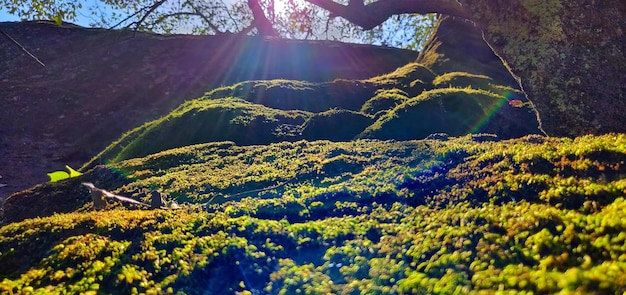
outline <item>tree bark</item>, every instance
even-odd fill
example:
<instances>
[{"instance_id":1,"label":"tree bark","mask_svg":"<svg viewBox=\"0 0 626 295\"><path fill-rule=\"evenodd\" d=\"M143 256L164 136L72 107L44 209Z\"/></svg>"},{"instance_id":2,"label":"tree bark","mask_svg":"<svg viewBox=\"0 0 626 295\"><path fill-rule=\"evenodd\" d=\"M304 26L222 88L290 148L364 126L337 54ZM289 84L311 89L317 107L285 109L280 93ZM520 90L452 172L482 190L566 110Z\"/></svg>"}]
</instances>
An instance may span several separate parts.
<instances>
[{"instance_id":1,"label":"tree bark","mask_svg":"<svg viewBox=\"0 0 626 295\"><path fill-rule=\"evenodd\" d=\"M363 0L351 0L347 6L335 2L331 0L305 0L308 2L316 5L331 12L332 16L339 16L367 30L372 29L394 15L409 13L426 14L433 13L437 13L466 18L470 18L471 15L462 7L458 1L454 0L381 0L365 5Z\"/></svg>"},{"instance_id":2,"label":"tree bark","mask_svg":"<svg viewBox=\"0 0 626 295\"><path fill-rule=\"evenodd\" d=\"M563 136L572 136L613 132L626 132L626 3L622 0L493 0L380 0L367 5L341 5L330 0L305 0L330 11L333 15L342 17L366 29L372 28L392 15L404 13L439 13L467 18L476 22L483 30L485 40L503 60L539 113L542 128L548 135Z\"/></svg>"},{"instance_id":3,"label":"tree bark","mask_svg":"<svg viewBox=\"0 0 626 295\"><path fill-rule=\"evenodd\" d=\"M248 0L248 5L252 12L253 16L253 25L257 28L259 35L269 37L273 37L277 36L277 34L273 27L271 22L267 18L258 0Z\"/></svg>"},{"instance_id":4,"label":"tree bark","mask_svg":"<svg viewBox=\"0 0 626 295\"><path fill-rule=\"evenodd\" d=\"M626 4L621 0L588 1L554 0L461 0L465 7L470 10L476 22L482 25L485 39L510 67L512 73L519 77L520 84L538 111L543 129L550 135L569 136L615 132L626 132Z\"/></svg>"}]
</instances>

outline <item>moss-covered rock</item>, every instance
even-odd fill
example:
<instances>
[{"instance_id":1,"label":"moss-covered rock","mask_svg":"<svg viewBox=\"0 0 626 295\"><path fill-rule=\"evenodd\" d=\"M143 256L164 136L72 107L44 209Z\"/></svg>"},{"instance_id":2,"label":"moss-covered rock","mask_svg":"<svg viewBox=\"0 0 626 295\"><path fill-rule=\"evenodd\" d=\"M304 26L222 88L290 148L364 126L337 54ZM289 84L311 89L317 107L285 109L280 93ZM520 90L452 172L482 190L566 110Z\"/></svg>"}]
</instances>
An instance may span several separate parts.
<instances>
[{"instance_id":1,"label":"moss-covered rock","mask_svg":"<svg viewBox=\"0 0 626 295\"><path fill-rule=\"evenodd\" d=\"M212 143L169 150L143 158L132 159L85 173L81 181L107 180L98 184L119 194L141 199L136 192L144 187L161 190L169 199L179 200L182 210L127 210L111 203L105 211L87 212L79 206L72 212L51 214L1 225L0 231L0 290L5 293L119 292L130 293L254 293L307 292L318 295L346 291L366 293L441 293L520 292L551 293L565 291L584 293L621 293L626 273L624 239L626 212L626 137L622 133L573 139L530 136L513 140L492 141L483 136L404 142L365 140L338 143L329 141L284 143L261 146L237 146L230 143ZM67 194L66 200L88 198L86 192L75 192L76 179L32 188L30 200L25 194L11 196L7 202L13 204L27 201L33 213L43 212L37 207L56 204L43 201ZM15 209L5 208L8 219ZM45 190L56 194L36 194Z\"/></svg>"},{"instance_id":2,"label":"moss-covered rock","mask_svg":"<svg viewBox=\"0 0 626 295\"><path fill-rule=\"evenodd\" d=\"M304 124L302 130L302 137L308 140L317 140L324 139L336 141L348 141L353 139L361 132L373 122L372 118L362 113L349 110L332 109L327 111L316 114L309 118Z\"/></svg>"},{"instance_id":3,"label":"moss-covered rock","mask_svg":"<svg viewBox=\"0 0 626 295\"><path fill-rule=\"evenodd\" d=\"M438 76L435 82L438 88L427 91L424 85L433 86L434 74L422 65L411 64L386 75L362 81L340 80L324 83L278 80L244 82L216 89L197 99L187 102L165 117L145 124L127 133L84 166L91 167L95 164L143 156L166 149L204 142L233 141L239 144L264 144L280 141L313 140L318 139L349 140L365 130L361 137L387 139L421 139L432 133L447 132L454 136L479 132L495 133L505 139L538 132L536 118L529 103L524 103L519 92L510 86L495 84L489 77L466 73L451 73ZM475 88L449 88L450 84L470 85ZM409 98L410 93L419 91L417 96ZM416 77L431 79L426 83ZM372 120L371 116L377 117L377 121Z\"/></svg>"},{"instance_id":4,"label":"moss-covered rock","mask_svg":"<svg viewBox=\"0 0 626 295\"><path fill-rule=\"evenodd\" d=\"M115 142L93 159L88 165L93 165L99 162L110 161L118 161L135 157L141 157L167 149L205 142L220 141L233 141L239 144L264 144L299 136L295 130L309 117L311 113L300 111L288 111L273 109L258 104L254 104L238 98L210 99L196 99L182 105L167 116L145 124L123 135L121 139Z\"/></svg>"},{"instance_id":5,"label":"moss-covered rock","mask_svg":"<svg viewBox=\"0 0 626 295\"><path fill-rule=\"evenodd\" d=\"M238 97L253 103L263 105L272 108L284 110L301 110L313 112L322 112L334 108L339 108L353 110L359 110L361 106L376 90L380 86L368 81L338 79L331 82L315 83L301 81L281 80L248 81L229 86L214 89L206 94L205 98L210 99L230 97Z\"/></svg>"},{"instance_id":6,"label":"moss-covered rock","mask_svg":"<svg viewBox=\"0 0 626 295\"><path fill-rule=\"evenodd\" d=\"M393 89L382 89L376 92L376 95L363 104L361 108L361 112L367 114L374 116L384 111L392 109L396 106L408 100L408 95L405 91L395 88Z\"/></svg>"},{"instance_id":7,"label":"moss-covered rock","mask_svg":"<svg viewBox=\"0 0 626 295\"><path fill-rule=\"evenodd\" d=\"M432 88L432 84L435 74L429 67L423 64L415 62L416 63L410 63L393 71L393 72L368 79L367 81L376 84L379 88L388 89L401 89L405 91L410 95L413 96L418 94L425 90Z\"/></svg>"},{"instance_id":8,"label":"moss-covered rock","mask_svg":"<svg viewBox=\"0 0 626 295\"><path fill-rule=\"evenodd\" d=\"M498 58L484 50L477 31L463 21L440 27L417 62L385 75L365 80L338 80L322 83L275 80L245 82L211 91L204 97L188 101L168 115L130 131L85 166L94 167L79 177L42 185L10 196L3 206L0 241L0 293L144 293L148 294L299 293L321 294L340 293L459 293L530 292L623 293L626 279L626 224L626 135L614 134L567 139L532 135L514 139L505 139L538 132L533 107L500 69L491 66ZM90 182L113 193L149 203L151 191L160 191L166 200L181 204L178 210L147 210L108 199L102 211L93 212L90 197L79 182ZM350 140L357 134L364 139L345 142L305 141L300 138ZM458 59L462 51L472 52L473 58L456 65L448 59ZM443 34L459 25L467 34ZM377 139L424 139L408 141L382 141Z\"/></svg>"},{"instance_id":9,"label":"moss-covered rock","mask_svg":"<svg viewBox=\"0 0 626 295\"><path fill-rule=\"evenodd\" d=\"M537 133L535 117L531 109L523 111L510 105L504 97L490 92L468 88L443 88L424 92L420 95L410 99L394 108L382 116L378 120L358 136L362 138L371 138L405 140L419 138L424 138L433 133L446 133L453 136L457 136L469 133L485 132L497 134L504 138L518 136L531 133ZM516 118L506 117L509 112L522 115Z\"/></svg>"}]
</instances>

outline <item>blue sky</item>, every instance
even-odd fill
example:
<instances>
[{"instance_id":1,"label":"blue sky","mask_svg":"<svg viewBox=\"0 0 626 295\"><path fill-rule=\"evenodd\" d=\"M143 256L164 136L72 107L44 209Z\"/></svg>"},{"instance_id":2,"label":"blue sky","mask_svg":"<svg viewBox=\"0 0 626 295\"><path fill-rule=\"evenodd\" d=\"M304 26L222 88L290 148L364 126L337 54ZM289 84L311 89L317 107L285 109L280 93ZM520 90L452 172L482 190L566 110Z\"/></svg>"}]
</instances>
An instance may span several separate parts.
<instances>
[{"instance_id":1,"label":"blue sky","mask_svg":"<svg viewBox=\"0 0 626 295\"><path fill-rule=\"evenodd\" d=\"M106 6L102 4L102 2L98 0L80 0L83 4L83 8L77 11L77 15L76 20L68 20L71 22L82 26L89 27L93 20L90 19L91 15L89 8L98 5L103 9ZM20 21L20 18L14 15L9 14L6 8L0 5L0 22L16 21ZM111 10L107 6L107 10Z\"/></svg>"},{"instance_id":2,"label":"blue sky","mask_svg":"<svg viewBox=\"0 0 626 295\"><path fill-rule=\"evenodd\" d=\"M3 9L4 10L0 10L0 22L13 21L17 21L20 19L15 16L13 16L7 13L7 11Z\"/></svg>"}]
</instances>

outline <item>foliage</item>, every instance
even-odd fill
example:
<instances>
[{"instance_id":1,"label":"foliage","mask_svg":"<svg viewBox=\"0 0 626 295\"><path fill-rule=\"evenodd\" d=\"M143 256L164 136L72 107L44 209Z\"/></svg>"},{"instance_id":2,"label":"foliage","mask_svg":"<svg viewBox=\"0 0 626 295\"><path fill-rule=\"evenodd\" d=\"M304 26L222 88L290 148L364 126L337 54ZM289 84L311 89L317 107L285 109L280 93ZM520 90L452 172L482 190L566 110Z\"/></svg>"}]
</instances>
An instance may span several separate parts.
<instances>
[{"instance_id":1,"label":"foliage","mask_svg":"<svg viewBox=\"0 0 626 295\"><path fill-rule=\"evenodd\" d=\"M2 8L6 9L9 14L18 16L23 19L47 19L52 20L59 24L64 20L75 19L79 10L83 9L83 3L81 2L62 0L57 1L55 0L47 0L27 2L7 0L0 2L0 11Z\"/></svg>"},{"instance_id":2,"label":"foliage","mask_svg":"<svg viewBox=\"0 0 626 295\"><path fill-rule=\"evenodd\" d=\"M254 293L439 293L524 292L623 293L626 274L624 239L626 230L626 136L618 133L601 136L587 136L574 139L533 136L501 141L487 135L470 135L459 138L400 142L367 140L349 142L307 141L277 143L263 146L239 146L227 143L210 143L169 150L86 172L79 180L110 179L101 170L122 171L127 182L108 182L117 194L134 194L144 187L157 188L183 204L181 211L112 209L108 211L84 212L79 208L65 214L53 214L3 225L0 230L0 290L6 293L116 292L131 293L228 293L248 291ZM71 179L34 188L75 194ZM265 191L253 190L278 184L284 185ZM19 202L19 198L10 198L6 203Z\"/></svg>"},{"instance_id":3,"label":"foliage","mask_svg":"<svg viewBox=\"0 0 626 295\"><path fill-rule=\"evenodd\" d=\"M380 25L370 30L364 31L365 35L364 39L369 43L375 44L379 43L383 45L391 46L410 49L418 51L422 49L424 44L434 29L438 17L434 14L418 15L403 14L392 17Z\"/></svg>"}]
</instances>

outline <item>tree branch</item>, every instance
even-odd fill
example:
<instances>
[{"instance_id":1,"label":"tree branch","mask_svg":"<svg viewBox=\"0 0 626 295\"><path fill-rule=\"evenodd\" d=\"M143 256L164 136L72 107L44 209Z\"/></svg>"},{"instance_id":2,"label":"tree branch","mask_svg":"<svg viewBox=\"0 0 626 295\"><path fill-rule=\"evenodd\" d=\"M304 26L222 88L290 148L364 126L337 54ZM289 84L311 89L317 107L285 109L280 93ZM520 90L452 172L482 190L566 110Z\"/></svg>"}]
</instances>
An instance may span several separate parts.
<instances>
[{"instance_id":1,"label":"tree branch","mask_svg":"<svg viewBox=\"0 0 626 295\"><path fill-rule=\"evenodd\" d=\"M238 22L234 19L231 13L226 4L223 0L220 0L220 1L225 8L226 9L224 9L226 13L233 23L235 27L234 33L235 32L240 32Z\"/></svg>"},{"instance_id":2,"label":"tree branch","mask_svg":"<svg viewBox=\"0 0 626 295\"><path fill-rule=\"evenodd\" d=\"M261 6L258 0L248 0L248 5L252 12L253 16L253 23L261 36L276 36L278 35L274 29L271 22L267 19Z\"/></svg>"},{"instance_id":3,"label":"tree branch","mask_svg":"<svg viewBox=\"0 0 626 295\"><path fill-rule=\"evenodd\" d=\"M195 16L201 18L206 22L208 27L214 31L216 35L225 34L219 28L210 22L210 18L209 20L204 14L195 12L177 12L173 13L165 14L161 16L160 15L160 19L150 24L152 25L156 25L163 22L168 18L176 17L181 16Z\"/></svg>"},{"instance_id":4,"label":"tree branch","mask_svg":"<svg viewBox=\"0 0 626 295\"><path fill-rule=\"evenodd\" d=\"M194 14L195 14L201 18L206 22L208 26L216 32L216 34L220 34L224 33L215 25L214 25L208 17L202 13L200 11L193 3L189 2L187 2L192 9L194 10Z\"/></svg>"},{"instance_id":5,"label":"tree branch","mask_svg":"<svg viewBox=\"0 0 626 295\"><path fill-rule=\"evenodd\" d=\"M135 25L135 32L139 29L141 25L149 15L153 13L157 8L164 4L167 0L159 0L151 6L146 8L142 9L143 10L147 9L147 11L141 18L141 19L128 25L126 28L130 28L133 25Z\"/></svg>"},{"instance_id":6,"label":"tree branch","mask_svg":"<svg viewBox=\"0 0 626 295\"><path fill-rule=\"evenodd\" d=\"M23 46L17 41L13 38L7 33L4 30L0 29L0 31L2 34L16 45L24 52L42 66L45 67L47 66L44 63L31 53Z\"/></svg>"},{"instance_id":7,"label":"tree branch","mask_svg":"<svg viewBox=\"0 0 626 295\"><path fill-rule=\"evenodd\" d=\"M331 16L339 16L366 30L372 29L394 15L410 13L424 14L437 13L469 19L471 19L469 12L456 0L381 0L365 5L363 0L351 0L347 6L335 2L331 0L304 0L331 12Z\"/></svg>"}]
</instances>

